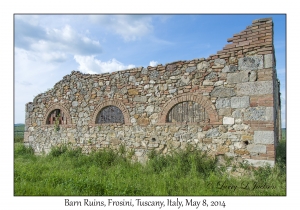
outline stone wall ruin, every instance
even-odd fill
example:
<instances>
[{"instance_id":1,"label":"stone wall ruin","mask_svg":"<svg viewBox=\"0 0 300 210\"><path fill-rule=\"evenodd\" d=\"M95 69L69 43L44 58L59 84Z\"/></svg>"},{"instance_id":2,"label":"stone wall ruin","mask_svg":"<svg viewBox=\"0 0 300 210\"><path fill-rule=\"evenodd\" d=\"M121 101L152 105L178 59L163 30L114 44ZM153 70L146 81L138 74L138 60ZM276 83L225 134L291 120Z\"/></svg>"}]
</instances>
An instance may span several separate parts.
<instances>
[{"instance_id":1,"label":"stone wall ruin","mask_svg":"<svg viewBox=\"0 0 300 210\"><path fill-rule=\"evenodd\" d=\"M247 160L255 165L266 163L274 164L275 158L275 150L280 134L280 105L279 84L276 73L273 40L273 23L271 18L266 18L253 21L251 25L241 32L228 39L229 43L220 51L206 59L202 58L186 61L178 61L164 65L143 67L102 74L85 74L75 71L67 75L50 90L35 97L33 101L26 104L26 113L24 143L32 147L37 154L49 152L52 146L66 144L76 147L81 147L86 154L93 150L110 147L116 149L121 145L134 152L133 160L145 161L149 151L154 150L165 155L173 150L183 149L190 145L197 149L207 151L212 155L221 157L226 156L233 157L240 161Z\"/></svg>"}]
</instances>

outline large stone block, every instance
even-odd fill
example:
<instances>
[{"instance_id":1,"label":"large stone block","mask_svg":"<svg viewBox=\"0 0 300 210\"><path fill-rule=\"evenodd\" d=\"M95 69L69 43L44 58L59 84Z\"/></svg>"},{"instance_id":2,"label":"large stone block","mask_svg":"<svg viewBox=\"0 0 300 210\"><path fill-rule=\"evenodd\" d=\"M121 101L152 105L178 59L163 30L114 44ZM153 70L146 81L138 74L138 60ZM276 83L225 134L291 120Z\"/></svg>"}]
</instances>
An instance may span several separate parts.
<instances>
[{"instance_id":1,"label":"large stone block","mask_svg":"<svg viewBox=\"0 0 300 210\"><path fill-rule=\"evenodd\" d=\"M251 107L247 109L244 114L244 119L247 120L263 120L261 121L265 120L266 112L265 107Z\"/></svg>"},{"instance_id":2,"label":"large stone block","mask_svg":"<svg viewBox=\"0 0 300 210\"><path fill-rule=\"evenodd\" d=\"M233 88L227 88L220 86L219 87L215 87L211 93L211 96L216 97L228 97L235 96L236 94Z\"/></svg>"},{"instance_id":3,"label":"large stone block","mask_svg":"<svg viewBox=\"0 0 300 210\"><path fill-rule=\"evenodd\" d=\"M262 69L263 67L263 56L261 55L253 55L255 56L251 56L240 58L238 61L238 70L255 70Z\"/></svg>"},{"instance_id":4,"label":"large stone block","mask_svg":"<svg viewBox=\"0 0 300 210\"><path fill-rule=\"evenodd\" d=\"M216 102L216 107L217 109L224 108L228 108L226 107L230 108L230 99L228 98L219 98L221 99L217 99Z\"/></svg>"},{"instance_id":5,"label":"large stone block","mask_svg":"<svg viewBox=\"0 0 300 210\"><path fill-rule=\"evenodd\" d=\"M264 153L265 155L266 151L266 146L264 145L258 145L252 144L247 146L247 150L252 153Z\"/></svg>"},{"instance_id":6,"label":"large stone block","mask_svg":"<svg viewBox=\"0 0 300 210\"><path fill-rule=\"evenodd\" d=\"M273 55L271 54L267 54L265 55L264 56L264 68L272 68L273 66Z\"/></svg>"},{"instance_id":7,"label":"large stone block","mask_svg":"<svg viewBox=\"0 0 300 210\"><path fill-rule=\"evenodd\" d=\"M241 71L243 72L233 73L228 73L227 76L227 81L229 84L238 83L248 82L249 80L249 71Z\"/></svg>"},{"instance_id":8,"label":"large stone block","mask_svg":"<svg viewBox=\"0 0 300 210\"><path fill-rule=\"evenodd\" d=\"M236 85L237 91L237 95L257 95L272 94L273 92L273 82L271 81L258 81L256 82L251 82L241 83Z\"/></svg>"},{"instance_id":9,"label":"large stone block","mask_svg":"<svg viewBox=\"0 0 300 210\"><path fill-rule=\"evenodd\" d=\"M244 119L246 120L263 121L273 121L273 107L251 107L247 109L246 108L244 115Z\"/></svg>"},{"instance_id":10,"label":"large stone block","mask_svg":"<svg viewBox=\"0 0 300 210\"><path fill-rule=\"evenodd\" d=\"M231 100L231 108L248 108L250 105L250 97L248 96L245 96L241 97L232 97Z\"/></svg>"},{"instance_id":11,"label":"large stone block","mask_svg":"<svg viewBox=\"0 0 300 210\"><path fill-rule=\"evenodd\" d=\"M249 159L245 159L245 161L249 161L247 162L255 167L261 167L267 165L271 165L269 166L273 167L275 163L275 161L265 160L257 160Z\"/></svg>"},{"instance_id":12,"label":"large stone block","mask_svg":"<svg viewBox=\"0 0 300 210\"><path fill-rule=\"evenodd\" d=\"M254 131L254 143L257 144L274 144L274 131Z\"/></svg>"},{"instance_id":13,"label":"large stone block","mask_svg":"<svg viewBox=\"0 0 300 210\"><path fill-rule=\"evenodd\" d=\"M274 108L272 107L266 107L266 120L269 121L274 121Z\"/></svg>"}]
</instances>

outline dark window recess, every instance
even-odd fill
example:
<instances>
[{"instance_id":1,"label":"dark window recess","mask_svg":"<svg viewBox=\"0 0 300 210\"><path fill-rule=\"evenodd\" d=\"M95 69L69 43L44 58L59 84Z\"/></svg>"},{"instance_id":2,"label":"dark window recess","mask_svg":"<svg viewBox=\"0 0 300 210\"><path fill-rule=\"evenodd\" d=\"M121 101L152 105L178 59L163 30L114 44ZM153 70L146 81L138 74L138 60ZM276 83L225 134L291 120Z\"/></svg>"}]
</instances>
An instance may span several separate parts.
<instances>
[{"instance_id":1,"label":"dark window recess","mask_svg":"<svg viewBox=\"0 0 300 210\"><path fill-rule=\"evenodd\" d=\"M96 118L96 124L111 123L124 123L124 117L121 110L117 107L113 106L106 106L108 107L104 107L98 114Z\"/></svg>"},{"instance_id":2,"label":"dark window recess","mask_svg":"<svg viewBox=\"0 0 300 210\"><path fill-rule=\"evenodd\" d=\"M58 120L59 124L67 124L67 118L66 118L64 113L59 109L57 109L53 110L48 116L47 119L46 124L55 124L56 120L57 122Z\"/></svg>"},{"instance_id":3,"label":"dark window recess","mask_svg":"<svg viewBox=\"0 0 300 210\"><path fill-rule=\"evenodd\" d=\"M190 122L192 123L195 122L209 122L209 119L207 114L204 108L201 107L198 103L190 101L185 101L187 102L183 102L179 103L172 107L167 116L166 122Z\"/></svg>"}]
</instances>

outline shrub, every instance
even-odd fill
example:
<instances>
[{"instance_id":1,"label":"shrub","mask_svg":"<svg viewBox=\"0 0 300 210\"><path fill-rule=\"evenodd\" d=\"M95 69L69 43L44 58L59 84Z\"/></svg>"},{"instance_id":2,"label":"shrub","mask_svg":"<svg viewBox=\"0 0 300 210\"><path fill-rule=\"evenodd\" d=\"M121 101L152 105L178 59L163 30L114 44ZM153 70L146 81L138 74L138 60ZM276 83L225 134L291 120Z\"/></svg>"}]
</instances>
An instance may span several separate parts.
<instances>
[{"instance_id":1,"label":"shrub","mask_svg":"<svg viewBox=\"0 0 300 210\"><path fill-rule=\"evenodd\" d=\"M50 152L49 155L49 156L53 157L57 157L65 153L68 149L69 148L65 145L61 145L63 146L52 147Z\"/></svg>"},{"instance_id":2,"label":"shrub","mask_svg":"<svg viewBox=\"0 0 300 210\"><path fill-rule=\"evenodd\" d=\"M34 151L31 147L27 147L22 143L15 143L14 146L14 155L15 157L23 155L34 155Z\"/></svg>"}]
</instances>

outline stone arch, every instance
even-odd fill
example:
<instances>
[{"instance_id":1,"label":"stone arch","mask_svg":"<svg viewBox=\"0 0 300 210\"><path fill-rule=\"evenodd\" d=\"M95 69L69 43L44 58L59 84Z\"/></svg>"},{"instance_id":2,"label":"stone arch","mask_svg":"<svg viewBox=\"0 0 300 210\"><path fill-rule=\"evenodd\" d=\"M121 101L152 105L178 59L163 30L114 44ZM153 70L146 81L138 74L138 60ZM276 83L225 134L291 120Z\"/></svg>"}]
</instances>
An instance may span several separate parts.
<instances>
[{"instance_id":1,"label":"stone arch","mask_svg":"<svg viewBox=\"0 0 300 210\"><path fill-rule=\"evenodd\" d=\"M130 120L129 112L128 111L124 104L122 102L115 100L108 100L110 101L106 101L99 104L95 109L91 119L90 124L94 125L98 114L102 109L108 106L115 106L120 109L124 117L124 124L127 125L131 125Z\"/></svg>"},{"instance_id":2,"label":"stone arch","mask_svg":"<svg viewBox=\"0 0 300 210\"><path fill-rule=\"evenodd\" d=\"M67 109L62 105L58 104L55 104L51 105L51 106L47 108L47 110L45 116L44 114L43 125L47 125L47 119L50 113L55 110L57 109L61 110L64 114L66 118L66 124L64 125L69 125L72 124L71 121L71 117L69 113L68 109ZM63 125L65 124L61 124Z\"/></svg>"},{"instance_id":3,"label":"stone arch","mask_svg":"<svg viewBox=\"0 0 300 210\"><path fill-rule=\"evenodd\" d=\"M197 93L190 93L186 94L182 94L175 97L166 102L162 108L162 110L159 117L159 121L158 123L162 124L167 123L166 120L168 113L171 109L174 106L179 103L187 101L191 101L195 102L199 104L204 108L207 113L209 117L209 123L213 123L218 122L218 116L217 111L213 108L214 106L210 100L206 97L201 94Z\"/></svg>"}]
</instances>

